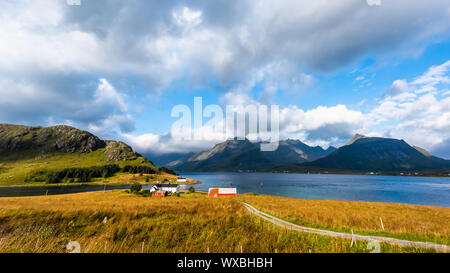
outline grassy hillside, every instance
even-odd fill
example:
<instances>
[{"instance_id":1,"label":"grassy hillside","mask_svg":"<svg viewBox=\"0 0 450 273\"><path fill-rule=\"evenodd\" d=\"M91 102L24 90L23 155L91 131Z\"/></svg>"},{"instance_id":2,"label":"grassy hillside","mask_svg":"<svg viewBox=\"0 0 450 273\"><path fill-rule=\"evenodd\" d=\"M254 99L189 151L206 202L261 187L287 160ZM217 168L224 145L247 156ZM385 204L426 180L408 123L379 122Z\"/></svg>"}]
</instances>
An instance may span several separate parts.
<instances>
[{"instance_id":1,"label":"grassy hillside","mask_svg":"<svg viewBox=\"0 0 450 273\"><path fill-rule=\"evenodd\" d=\"M298 217L306 209L304 221L321 225L326 225L331 222L337 228L341 225L359 230L369 229L373 226L377 226L375 217L389 213L398 217L398 222L390 222L391 218L386 216L386 224L389 229L396 228L406 233L416 232L410 224L415 222L428 227L419 232L424 236L449 237L448 223L449 209L399 205L398 209L386 208L384 204L364 203L361 214L356 212L362 204L358 202L339 202L315 201L299 200L296 204L293 199L276 197L244 195L236 199L209 199L202 193L184 194L180 197L156 198L139 196L119 191L42 197L0 198L0 252L68 252L66 246L71 241L79 241L82 252L129 252L196 253L217 252L221 253L248 252L262 252L267 253L280 252L368 252L366 243L360 242L352 247L350 240L340 239L291 231L276 226L250 214L239 202L245 200L262 209L266 209L283 216L290 217L287 211L292 211L293 217ZM381 243L381 252L433 252L433 249L425 249L403 248ZM330 220L339 206L346 208L336 215L336 223ZM317 211L315 215L307 205L314 205ZM270 208L269 203L277 204ZM304 205L297 208L298 203Z\"/></svg>"},{"instance_id":2,"label":"grassy hillside","mask_svg":"<svg viewBox=\"0 0 450 273\"><path fill-rule=\"evenodd\" d=\"M26 179L32 174L38 171L42 171L46 172L60 170L67 168L102 166L113 163L123 167L126 165L139 165L148 166L152 168L157 169L152 163L141 157L133 160L112 162L108 160L105 154L105 147L89 153L66 153L58 152L46 154L34 157L30 156L27 152L9 152L0 157L0 185L16 185L27 184ZM108 178L107 180L112 180Z\"/></svg>"},{"instance_id":3,"label":"grassy hillside","mask_svg":"<svg viewBox=\"0 0 450 273\"><path fill-rule=\"evenodd\" d=\"M158 168L145 158L133 151L131 147L122 142L102 140L88 132L77 129L69 126L37 127L4 124L0 124L0 185L40 184L34 182L41 182L43 177L49 178L49 174L72 168L84 168L99 167L114 164L122 168L126 166L136 166L147 167L158 173ZM105 180L117 182L128 182L133 175L122 173L117 173L112 177L87 179L96 182Z\"/></svg>"}]
</instances>

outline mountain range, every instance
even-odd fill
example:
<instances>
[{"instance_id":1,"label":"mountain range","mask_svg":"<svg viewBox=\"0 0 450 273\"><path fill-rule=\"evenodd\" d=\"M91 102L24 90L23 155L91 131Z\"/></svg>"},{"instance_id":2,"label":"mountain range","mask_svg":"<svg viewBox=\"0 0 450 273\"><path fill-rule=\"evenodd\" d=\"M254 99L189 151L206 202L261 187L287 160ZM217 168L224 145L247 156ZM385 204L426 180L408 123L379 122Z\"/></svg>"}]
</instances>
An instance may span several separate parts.
<instances>
[{"instance_id":1,"label":"mountain range","mask_svg":"<svg viewBox=\"0 0 450 273\"><path fill-rule=\"evenodd\" d=\"M301 171L313 168L324 170L337 170L367 172L415 171L445 169L450 169L450 161L433 156L426 150L416 146L411 146L403 140L365 136L357 134L345 145L338 149L331 147L326 150L320 147L311 147L298 140L289 139L280 142L278 150L271 152L260 152L260 142L254 144L247 139L243 140L231 139L216 145L211 149L169 162L167 165L179 171L197 171L201 172L220 171Z\"/></svg>"},{"instance_id":2,"label":"mountain range","mask_svg":"<svg viewBox=\"0 0 450 273\"><path fill-rule=\"evenodd\" d=\"M262 152L260 149L261 142L253 143L248 140L239 140L235 138L216 145L211 149L193 155L186 160L177 160L166 164L177 170L186 171L239 171L246 170L259 171L289 164L298 164L318 159L326 156L337 149L332 146L326 150L318 146L314 147L309 146L298 140L290 140L280 141L278 150L271 152Z\"/></svg>"},{"instance_id":3,"label":"mountain range","mask_svg":"<svg viewBox=\"0 0 450 273\"><path fill-rule=\"evenodd\" d=\"M230 139L207 150L197 153L176 153L150 158L159 164L180 171L210 172L221 171L288 171L301 172L314 169L323 170L338 170L364 172L378 172L440 170L450 169L450 161L436 157L424 149L410 145L404 141L390 138L368 137L358 134L345 145L339 148L331 147L324 149L320 146L312 147L298 140L289 139L279 142L279 148L272 152L264 152L260 150L261 142L252 143L248 140ZM48 169L105 164L109 162L116 162L120 165L145 165L156 169L152 162L145 157L133 151L131 147L124 143L117 141L103 140L88 132L64 125L48 127L40 127L0 124L0 180L21 180L33 169Z\"/></svg>"}]
</instances>

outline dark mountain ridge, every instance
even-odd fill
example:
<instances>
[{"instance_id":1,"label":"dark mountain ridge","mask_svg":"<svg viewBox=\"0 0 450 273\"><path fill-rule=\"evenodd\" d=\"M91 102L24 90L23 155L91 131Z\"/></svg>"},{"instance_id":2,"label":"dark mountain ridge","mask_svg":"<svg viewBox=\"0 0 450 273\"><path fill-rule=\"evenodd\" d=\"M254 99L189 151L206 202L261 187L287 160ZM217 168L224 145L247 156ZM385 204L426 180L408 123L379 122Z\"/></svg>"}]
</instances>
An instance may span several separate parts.
<instances>
[{"instance_id":1,"label":"dark mountain ridge","mask_svg":"<svg viewBox=\"0 0 450 273\"><path fill-rule=\"evenodd\" d=\"M334 146L326 150L320 147L311 147L298 140L290 140L280 141L278 150L271 152L262 152L260 149L260 142L252 143L248 139L240 140L234 138L218 144L211 149L198 153L191 157L185 162L174 167L175 169L183 171L249 171L247 170L257 171L287 164L295 164L317 159L325 156L334 151Z\"/></svg>"},{"instance_id":2,"label":"dark mountain ridge","mask_svg":"<svg viewBox=\"0 0 450 273\"><path fill-rule=\"evenodd\" d=\"M424 151L420 151L416 148L412 147L403 140L392 139L388 138L368 137L357 137L352 143L342 147L325 157L314 161L301 164L303 166L307 166L318 167L324 169L333 169L376 172L383 171L403 171L441 169L450 168L450 161L429 155L428 157Z\"/></svg>"}]
</instances>

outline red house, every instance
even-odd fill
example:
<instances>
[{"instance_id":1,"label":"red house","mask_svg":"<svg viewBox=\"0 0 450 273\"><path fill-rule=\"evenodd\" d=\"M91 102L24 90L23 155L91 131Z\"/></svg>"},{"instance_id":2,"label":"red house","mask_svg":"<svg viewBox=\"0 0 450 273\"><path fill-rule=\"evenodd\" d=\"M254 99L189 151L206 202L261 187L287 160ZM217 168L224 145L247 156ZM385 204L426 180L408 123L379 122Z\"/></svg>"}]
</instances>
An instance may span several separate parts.
<instances>
[{"instance_id":1,"label":"red house","mask_svg":"<svg viewBox=\"0 0 450 273\"><path fill-rule=\"evenodd\" d=\"M213 198L228 197L237 197L237 189L235 188L210 188L208 194L209 198Z\"/></svg>"},{"instance_id":2,"label":"red house","mask_svg":"<svg viewBox=\"0 0 450 273\"><path fill-rule=\"evenodd\" d=\"M167 191L159 190L157 192L156 190L153 194L153 197L165 197L169 194L168 193Z\"/></svg>"}]
</instances>

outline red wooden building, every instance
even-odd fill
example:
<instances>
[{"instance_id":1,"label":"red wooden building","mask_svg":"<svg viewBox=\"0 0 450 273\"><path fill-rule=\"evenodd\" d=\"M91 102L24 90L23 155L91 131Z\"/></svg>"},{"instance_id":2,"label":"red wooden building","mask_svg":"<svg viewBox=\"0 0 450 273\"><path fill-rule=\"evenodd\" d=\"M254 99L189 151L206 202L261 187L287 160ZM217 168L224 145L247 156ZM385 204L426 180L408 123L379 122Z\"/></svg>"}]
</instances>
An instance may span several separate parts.
<instances>
[{"instance_id":1,"label":"red wooden building","mask_svg":"<svg viewBox=\"0 0 450 273\"><path fill-rule=\"evenodd\" d=\"M165 197L169 194L168 193L167 191L159 190L157 192L156 190L153 194L154 197Z\"/></svg>"},{"instance_id":2,"label":"red wooden building","mask_svg":"<svg viewBox=\"0 0 450 273\"><path fill-rule=\"evenodd\" d=\"M228 197L237 197L237 189L235 188L210 188L208 194L209 198L213 198Z\"/></svg>"}]
</instances>

